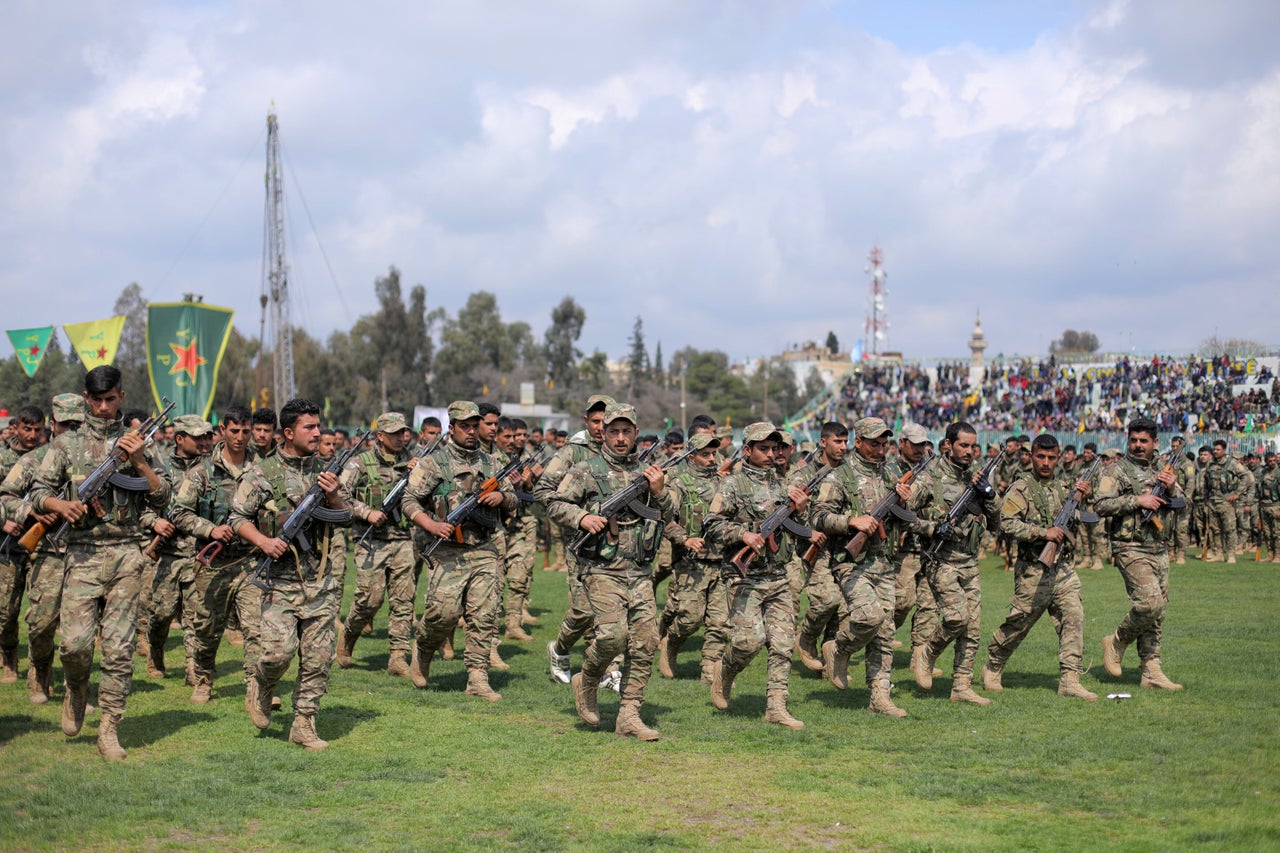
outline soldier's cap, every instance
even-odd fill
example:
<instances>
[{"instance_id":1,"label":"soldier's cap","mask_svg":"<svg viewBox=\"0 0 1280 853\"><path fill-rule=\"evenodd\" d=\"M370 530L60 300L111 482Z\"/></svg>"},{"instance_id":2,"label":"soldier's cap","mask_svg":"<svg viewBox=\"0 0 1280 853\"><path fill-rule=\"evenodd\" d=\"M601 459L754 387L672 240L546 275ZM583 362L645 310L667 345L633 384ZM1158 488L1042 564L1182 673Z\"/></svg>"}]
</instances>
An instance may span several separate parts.
<instances>
[{"instance_id":1,"label":"soldier's cap","mask_svg":"<svg viewBox=\"0 0 1280 853\"><path fill-rule=\"evenodd\" d=\"M85 417L85 410L83 396L79 394L67 393L54 396L52 400L52 417L54 421L59 422L83 421Z\"/></svg>"},{"instance_id":2,"label":"soldier's cap","mask_svg":"<svg viewBox=\"0 0 1280 853\"><path fill-rule=\"evenodd\" d=\"M633 425L637 423L637 419L635 408L629 404L618 403L612 400L605 411L603 424L607 425L618 419L624 419L630 421Z\"/></svg>"},{"instance_id":3,"label":"soldier's cap","mask_svg":"<svg viewBox=\"0 0 1280 853\"><path fill-rule=\"evenodd\" d=\"M770 440L783 441L782 434L772 423L763 421L750 424L743 431L743 443L752 443Z\"/></svg>"},{"instance_id":4,"label":"soldier's cap","mask_svg":"<svg viewBox=\"0 0 1280 853\"><path fill-rule=\"evenodd\" d=\"M904 439L913 444L925 444L930 442L926 431L924 427L916 423L909 422L903 425L900 435Z\"/></svg>"},{"instance_id":5,"label":"soldier's cap","mask_svg":"<svg viewBox=\"0 0 1280 853\"><path fill-rule=\"evenodd\" d=\"M607 395L593 395L588 398L586 406L584 410L584 414L589 413L598 407L603 407L606 411L617 402L612 397Z\"/></svg>"},{"instance_id":6,"label":"soldier's cap","mask_svg":"<svg viewBox=\"0 0 1280 853\"><path fill-rule=\"evenodd\" d=\"M806 440L800 443L799 450L803 453L810 453L815 449L816 445L810 440Z\"/></svg>"},{"instance_id":7,"label":"soldier's cap","mask_svg":"<svg viewBox=\"0 0 1280 853\"><path fill-rule=\"evenodd\" d=\"M1186 438L1180 434L1176 434L1171 438L1171 442L1179 442L1186 445Z\"/></svg>"},{"instance_id":8,"label":"soldier's cap","mask_svg":"<svg viewBox=\"0 0 1280 853\"><path fill-rule=\"evenodd\" d=\"M191 414L179 416L173 419L175 433L184 434L192 438L198 438L212 433L213 429L210 423L197 415Z\"/></svg>"},{"instance_id":9,"label":"soldier's cap","mask_svg":"<svg viewBox=\"0 0 1280 853\"><path fill-rule=\"evenodd\" d=\"M722 440L727 439L731 439L733 435L733 429L728 426L722 426L716 429L716 436Z\"/></svg>"},{"instance_id":10,"label":"soldier's cap","mask_svg":"<svg viewBox=\"0 0 1280 853\"><path fill-rule=\"evenodd\" d=\"M1118 448L1109 448L1102 452L1101 455L1106 458L1120 458L1123 454Z\"/></svg>"},{"instance_id":11,"label":"soldier's cap","mask_svg":"<svg viewBox=\"0 0 1280 853\"><path fill-rule=\"evenodd\" d=\"M447 411L450 421L463 421L472 419L476 419L481 417L478 406L474 402L466 400L459 400L451 403L448 407Z\"/></svg>"},{"instance_id":12,"label":"soldier's cap","mask_svg":"<svg viewBox=\"0 0 1280 853\"><path fill-rule=\"evenodd\" d=\"M784 445L794 447L795 443L794 438L790 432L791 431L785 430L779 430L781 441Z\"/></svg>"},{"instance_id":13,"label":"soldier's cap","mask_svg":"<svg viewBox=\"0 0 1280 853\"><path fill-rule=\"evenodd\" d=\"M688 448L695 452L708 448L717 449L720 445L719 439L709 434L703 433L699 433L691 438L688 443Z\"/></svg>"},{"instance_id":14,"label":"soldier's cap","mask_svg":"<svg viewBox=\"0 0 1280 853\"><path fill-rule=\"evenodd\" d=\"M856 437L866 439L873 439L885 436L892 437L893 433L887 426L883 419L875 417L864 417L854 423L854 429Z\"/></svg>"},{"instance_id":15,"label":"soldier's cap","mask_svg":"<svg viewBox=\"0 0 1280 853\"><path fill-rule=\"evenodd\" d=\"M386 433L396 434L409 429L404 415L399 412L384 412L377 417L377 427L378 431Z\"/></svg>"}]
</instances>

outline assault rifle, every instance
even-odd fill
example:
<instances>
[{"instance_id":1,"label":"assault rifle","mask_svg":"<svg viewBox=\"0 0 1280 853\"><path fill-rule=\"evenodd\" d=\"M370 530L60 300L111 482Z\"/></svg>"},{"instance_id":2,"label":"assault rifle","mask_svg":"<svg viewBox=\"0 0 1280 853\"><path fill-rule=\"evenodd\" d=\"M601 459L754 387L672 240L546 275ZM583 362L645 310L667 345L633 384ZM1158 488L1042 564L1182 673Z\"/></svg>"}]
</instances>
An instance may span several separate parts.
<instances>
[{"instance_id":1,"label":"assault rifle","mask_svg":"<svg viewBox=\"0 0 1280 853\"><path fill-rule=\"evenodd\" d=\"M118 439L116 444L101 463L90 473L78 487L78 500L91 507L100 518L106 515L98 500L110 484L131 491L145 491L148 487L145 478L124 475L120 471L129 457L118 449ZM164 408L160 413L149 418L138 427L137 431L148 443L177 404L163 396ZM38 521L19 538L19 544L30 553L34 553L47 531L47 525ZM64 519L52 535L52 542L59 543L70 527L70 523Z\"/></svg>"},{"instance_id":2,"label":"assault rifle","mask_svg":"<svg viewBox=\"0 0 1280 853\"><path fill-rule=\"evenodd\" d=\"M535 458L531 457L521 460L521 463L513 473L513 476L523 474L524 471L536 465L543 467L551 458L555 454L556 448L552 447L543 454ZM534 501L535 497L533 493L518 489L515 492L518 499L524 503L529 503Z\"/></svg>"},{"instance_id":3,"label":"assault rifle","mask_svg":"<svg viewBox=\"0 0 1280 853\"><path fill-rule=\"evenodd\" d=\"M1150 493L1162 500L1165 508L1176 510L1184 508L1187 504L1183 497L1171 497L1168 488L1162 483L1157 482ZM1143 508L1140 514L1142 523L1152 522L1158 531L1163 531L1163 524L1159 517L1154 510ZM1161 472L1173 469L1176 451L1171 448L1166 459L1166 463Z\"/></svg>"},{"instance_id":4,"label":"assault rifle","mask_svg":"<svg viewBox=\"0 0 1280 853\"><path fill-rule=\"evenodd\" d=\"M479 498L500 488L501 482L523 464L519 458L511 461L497 473L487 479L473 492L469 495L453 510L446 515L444 522L453 526L451 538L460 545L464 541L461 525L475 515L480 508ZM444 539L437 537L425 547L422 554L423 558L430 557ZM498 527L497 517L490 514L486 516L479 516L477 520L489 527Z\"/></svg>"},{"instance_id":5,"label":"assault rifle","mask_svg":"<svg viewBox=\"0 0 1280 853\"><path fill-rule=\"evenodd\" d=\"M647 506L641 499L648 487L648 480L641 474L625 486L602 501L598 509L592 514L604 517L608 522L608 529L612 537L617 535L617 517L626 509L647 520L656 521L661 518L660 512ZM591 538L597 535L581 529L569 549L577 555ZM693 453L693 448L687 446L685 450L663 461L660 466L664 471L684 460Z\"/></svg>"},{"instance_id":6,"label":"assault rifle","mask_svg":"<svg viewBox=\"0 0 1280 853\"><path fill-rule=\"evenodd\" d=\"M350 520L350 509L334 510L322 506L325 495L317 480L311 486L283 524L277 536L291 547L296 542L302 552L313 550L304 533L312 518L331 523L344 523ZM344 467L358 451L370 433L369 429L357 432L352 444L335 457L325 469L325 473L339 475ZM264 556L249 581L264 591L271 591L270 569L275 559L269 556Z\"/></svg>"},{"instance_id":7,"label":"assault rifle","mask_svg":"<svg viewBox=\"0 0 1280 853\"><path fill-rule=\"evenodd\" d=\"M166 535L156 533L150 542L144 549L144 554L149 558L154 561L160 558L159 550L163 543L168 541L174 534ZM165 516L165 520L172 522L172 509Z\"/></svg>"},{"instance_id":8,"label":"assault rifle","mask_svg":"<svg viewBox=\"0 0 1280 853\"><path fill-rule=\"evenodd\" d=\"M734 467L744 454L746 443L745 442L723 463L718 467L717 472L718 476L725 477L732 472Z\"/></svg>"},{"instance_id":9,"label":"assault rifle","mask_svg":"<svg viewBox=\"0 0 1280 853\"><path fill-rule=\"evenodd\" d=\"M970 484L950 508L944 521L936 525L926 557L936 557L944 544L954 538L956 526L967 512L979 516L984 514L976 499L979 496L988 501L996 496L996 492L989 479L1005 453L1002 447L997 456L989 458L976 481Z\"/></svg>"},{"instance_id":10,"label":"assault rifle","mask_svg":"<svg viewBox=\"0 0 1280 853\"><path fill-rule=\"evenodd\" d=\"M872 508L869 513L877 522L877 534L882 541L888 538L883 522L891 515L907 523L918 520L915 514L903 506L895 488L888 491ZM930 455L898 478L895 484L909 485L937 459L937 455ZM868 542L870 537L862 531L858 531L845 546L851 558L856 560Z\"/></svg>"},{"instance_id":11,"label":"assault rifle","mask_svg":"<svg viewBox=\"0 0 1280 853\"><path fill-rule=\"evenodd\" d=\"M399 523L402 516L401 501L413 469L411 466L395 483L382 502L381 511L387 516L383 526L393 526ZM425 445L412 457L419 460L433 453L445 439L446 435L441 435L437 440L429 445ZM362 546L369 535L375 529L375 525L369 524L359 540L356 547Z\"/></svg>"},{"instance_id":12,"label":"assault rifle","mask_svg":"<svg viewBox=\"0 0 1280 853\"><path fill-rule=\"evenodd\" d=\"M1074 489L1054 518L1052 526L1068 532L1072 531L1076 521L1076 513L1084 496L1080 490ZM1047 541L1037 560L1047 569L1054 570L1060 557L1061 543ZM1091 465L1076 479L1090 481L1101 462L1101 457L1097 457ZM1079 511L1079 523L1096 524L1101 520L1095 513L1088 511Z\"/></svg>"},{"instance_id":13,"label":"assault rifle","mask_svg":"<svg viewBox=\"0 0 1280 853\"><path fill-rule=\"evenodd\" d=\"M765 538L766 546L772 554L779 550L775 535L779 529L784 529L801 539L807 539L813 535L812 529L796 521L792 516L796 506L788 499L773 510L761 523L757 532ZM758 552L750 546L744 546L731 561L744 577ZM821 482L832 469L824 463L810 480L801 488L807 494Z\"/></svg>"}]
</instances>

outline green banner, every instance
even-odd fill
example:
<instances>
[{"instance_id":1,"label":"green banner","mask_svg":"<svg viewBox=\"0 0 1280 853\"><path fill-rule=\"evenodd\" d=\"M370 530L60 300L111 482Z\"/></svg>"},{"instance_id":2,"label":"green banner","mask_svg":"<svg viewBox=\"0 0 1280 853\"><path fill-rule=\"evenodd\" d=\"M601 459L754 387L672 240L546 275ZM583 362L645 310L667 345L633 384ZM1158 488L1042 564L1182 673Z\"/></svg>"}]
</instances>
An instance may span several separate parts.
<instances>
[{"instance_id":1,"label":"green banner","mask_svg":"<svg viewBox=\"0 0 1280 853\"><path fill-rule=\"evenodd\" d=\"M29 377L33 377L35 372L43 359L49 342L54 330L53 326L37 328L16 330L8 330L7 334L15 351L15 355Z\"/></svg>"},{"instance_id":2,"label":"green banner","mask_svg":"<svg viewBox=\"0 0 1280 853\"><path fill-rule=\"evenodd\" d=\"M187 302L148 305L147 341L148 369L152 390L157 406L162 406L160 397L165 396L177 403L173 415L194 414L209 419L216 387L218 370L231 332L232 309Z\"/></svg>"}]
</instances>

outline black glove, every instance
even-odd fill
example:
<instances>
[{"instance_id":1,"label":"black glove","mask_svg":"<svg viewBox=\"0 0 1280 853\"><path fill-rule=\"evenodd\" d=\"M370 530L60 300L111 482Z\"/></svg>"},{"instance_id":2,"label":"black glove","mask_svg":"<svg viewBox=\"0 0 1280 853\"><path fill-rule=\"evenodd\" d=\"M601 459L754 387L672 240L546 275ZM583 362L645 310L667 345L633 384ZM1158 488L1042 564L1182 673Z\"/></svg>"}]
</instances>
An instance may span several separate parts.
<instances>
[{"instance_id":1,"label":"black glove","mask_svg":"<svg viewBox=\"0 0 1280 853\"><path fill-rule=\"evenodd\" d=\"M951 541L957 538L957 532L955 526L949 522L943 521L936 525L934 531L934 538L943 541Z\"/></svg>"}]
</instances>

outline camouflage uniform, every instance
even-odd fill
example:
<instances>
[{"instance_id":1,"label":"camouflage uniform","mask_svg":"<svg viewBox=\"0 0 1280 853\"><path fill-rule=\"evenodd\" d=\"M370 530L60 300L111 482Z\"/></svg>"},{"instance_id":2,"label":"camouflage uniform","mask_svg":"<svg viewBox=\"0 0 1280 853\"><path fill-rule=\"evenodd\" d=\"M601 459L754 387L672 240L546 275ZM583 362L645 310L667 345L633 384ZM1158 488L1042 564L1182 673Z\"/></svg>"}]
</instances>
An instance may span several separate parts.
<instances>
[{"instance_id":1,"label":"camouflage uniform","mask_svg":"<svg viewBox=\"0 0 1280 853\"><path fill-rule=\"evenodd\" d=\"M1228 454L1221 459L1215 459L1210 462L1203 473L1204 496L1208 511L1207 522L1215 543L1222 550L1216 554L1234 561L1237 544L1236 514L1234 505L1246 480L1247 471L1241 463Z\"/></svg>"},{"instance_id":2,"label":"camouflage uniform","mask_svg":"<svg viewBox=\"0 0 1280 853\"><path fill-rule=\"evenodd\" d=\"M525 498L521 498L515 511L506 521L507 533L507 545L505 566L507 581L507 593L506 607L508 623L519 627L521 617L526 609L530 593L532 572L536 553L538 520L533 511L535 503L527 501L528 493ZM536 452L527 446L520 456L524 459L532 459Z\"/></svg>"},{"instance_id":3,"label":"camouflage uniform","mask_svg":"<svg viewBox=\"0 0 1280 853\"><path fill-rule=\"evenodd\" d=\"M1257 484L1254 472L1246 465L1242 463L1243 474L1237 488L1239 497L1235 504L1237 539L1237 552L1243 552L1254 540L1256 516Z\"/></svg>"},{"instance_id":4,"label":"camouflage uniform","mask_svg":"<svg viewBox=\"0 0 1280 853\"><path fill-rule=\"evenodd\" d=\"M355 539L356 591L347 617L342 627L346 644L352 647L366 625L370 625L386 597L389 609L388 632L390 654L393 659L409 654L412 648L412 634L416 592L415 560L412 521L402 513L395 524L389 518L383 526L370 529L367 520L372 512L381 511L386 496L409 471L409 462L414 456L406 450L393 457L387 455L375 443L371 448L352 458L341 473L341 489L355 519L363 523L355 525L351 536ZM378 420L382 426L385 415Z\"/></svg>"},{"instance_id":5,"label":"camouflage uniform","mask_svg":"<svg viewBox=\"0 0 1280 853\"><path fill-rule=\"evenodd\" d=\"M595 634L585 652L581 673L574 677L592 694L615 656L625 654L621 670L618 734L624 734L624 719L634 718L636 722L658 642L656 607L652 578L652 562L663 528L675 515L670 489L665 487L659 497L646 490L641 501L659 513L660 521L650 521L625 510L616 518L617 542L611 542L607 531L590 539L579 552L577 568L591 611ZM600 453L573 466L547 502L548 517L567 531L579 530L581 520L598 507L599 503L640 476L644 465L637 464L635 452L620 457L605 444ZM633 408L614 404L606 412L606 423L621 417L635 422Z\"/></svg>"},{"instance_id":6,"label":"camouflage uniform","mask_svg":"<svg viewBox=\"0 0 1280 853\"><path fill-rule=\"evenodd\" d=\"M243 671L246 687L255 673L260 654L261 589L247 581L246 570L254 566L254 556L261 556L249 543L237 536L226 543L208 566L196 560L191 580L184 589L183 610L184 643L189 652L196 686L210 687L216 674L216 654L232 608L238 614L244 641ZM173 523L203 547L208 546L214 527L229 525L233 504L241 475L250 463L247 453L244 467L237 467L227 460L220 442L213 451L187 470L173 501Z\"/></svg>"},{"instance_id":7,"label":"camouflage uniform","mask_svg":"<svg viewBox=\"0 0 1280 853\"><path fill-rule=\"evenodd\" d=\"M1262 550L1269 555L1271 562L1280 562L1280 466L1270 465L1260 471L1257 480L1257 486L1259 513L1262 524Z\"/></svg>"},{"instance_id":8,"label":"camouflage uniform","mask_svg":"<svg viewBox=\"0 0 1280 853\"><path fill-rule=\"evenodd\" d=\"M832 574L830 552L824 548L808 571L808 576L804 581L803 591L808 599L808 607L799 623L798 636L803 660L807 657L818 659L821 653L815 654L824 637L834 636L847 614L844 597ZM796 471L797 475L803 479L797 484L793 479L793 484L803 485L807 480L807 476L817 472L812 466L826 463L822 457L815 455L814 459ZM809 513L811 517L813 512L812 504Z\"/></svg>"},{"instance_id":9,"label":"camouflage uniform","mask_svg":"<svg viewBox=\"0 0 1280 853\"><path fill-rule=\"evenodd\" d=\"M1176 524L1173 545L1176 560L1180 564L1185 562L1186 551L1190 541L1190 521L1199 497L1195 492L1197 475L1195 463L1187 459L1180 447L1177 456L1173 461L1177 485L1187 501L1187 506L1180 510L1175 511Z\"/></svg>"},{"instance_id":10,"label":"camouflage uniform","mask_svg":"<svg viewBox=\"0 0 1280 853\"><path fill-rule=\"evenodd\" d=\"M164 649L172 621L179 616L185 591L191 585L196 573L196 541L194 536L179 530L157 547L157 559L147 559L141 578L138 618L139 647L148 653L148 673L154 677L165 677ZM168 460L168 473L176 492L187 471L200 462L200 457L183 457L174 452ZM167 513L143 512L140 525L146 530L151 530L158 519L167 517L172 522L173 512L172 503ZM183 613L184 641L187 633ZM187 649L188 659L192 650Z\"/></svg>"},{"instance_id":11,"label":"camouflage uniform","mask_svg":"<svg viewBox=\"0 0 1280 853\"><path fill-rule=\"evenodd\" d=\"M66 543L66 570L60 614L61 645L60 655L68 688L68 700L75 693L82 697L87 689L93 662L95 639L101 639L102 655L98 700L103 713L117 724L124 713L132 682L139 584L145 559L142 550L145 535L139 523L143 511L164 512L172 491L163 469L148 450L145 458L160 479L157 489L134 491L113 485L104 490L99 499L102 517L92 509L68 531ZM77 499L77 487L111 451L124 432L121 418L110 420L87 416L81 429L62 434L53 441L38 470L31 500L35 512L45 513L47 499L60 497L69 486L71 499ZM137 474L128 461L118 471L129 477Z\"/></svg>"},{"instance_id":12,"label":"camouflage uniform","mask_svg":"<svg viewBox=\"0 0 1280 853\"><path fill-rule=\"evenodd\" d=\"M1168 542L1172 532L1174 511L1165 508L1156 513L1164 529L1159 529L1154 522L1143 522L1137 499L1152 490L1163 465L1139 460L1127 454L1121 461L1104 472L1099 479L1095 507L1096 514L1110 520L1111 547L1128 592L1131 608L1118 627L1113 638L1123 656L1123 648L1136 641L1144 668L1152 662L1159 668L1161 631L1167 603L1169 571ZM1173 496L1178 495L1176 482L1172 490Z\"/></svg>"},{"instance_id":13,"label":"camouflage uniform","mask_svg":"<svg viewBox=\"0 0 1280 853\"><path fill-rule=\"evenodd\" d=\"M927 539L915 525L908 525L896 554L894 624L895 631L905 623L908 615L912 615L911 633L911 645L913 649L921 645L934 635L939 627L938 613L931 589L923 571L922 555ZM907 473L913 467L901 459L892 463L893 472L899 477Z\"/></svg>"},{"instance_id":14,"label":"camouflage uniform","mask_svg":"<svg viewBox=\"0 0 1280 853\"><path fill-rule=\"evenodd\" d=\"M313 517L305 532L311 550L303 550L296 538L285 555L270 564L268 589L263 592L259 630L260 654L249 688L253 698L265 703L297 654L300 663L292 703L296 718L314 718L326 692L335 648L335 625L340 605L345 564L345 543L337 529L350 525L350 511L328 510L335 517L332 522ZM282 446L274 453L249 465L239 480L231 506L229 524L237 534L250 523L265 537L277 536L286 516L299 504L329 464L318 456L297 456Z\"/></svg>"},{"instance_id":15,"label":"camouflage uniform","mask_svg":"<svg viewBox=\"0 0 1280 853\"><path fill-rule=\"evenodd\" d=\"M1209 506L1205 489L1205 476L1208 469L1208 462L1202 462L1198 457L1196 464L1196 475L1194 492L1195 500L1192 506L1197 536L1201 550L1201 560L1208 559L1215 549L1220 550L1220 543L1216 542L1211 533Z\"/></svg>"},{"instance_id":16,"label":"camouflage uniform","mask_svg":"<svg viewBox=\"0 0 1280 853\"><path fill-rule=\"evenodd\" d=\"M21 547L16 546L16 536L7 555L0 554L0 647L6 670L16 674L17 649L22 595L27 582L30 561ZM0 444L0 479L4 479L26 454L16 438Z\"/></svg>"},{"instance_id":17,"label":"camouflage uniform","mask_svg":"<svg viewBox=\"0 0 1280 853\"><path fill-rule=\"evenodd\" d=\"M503 554L497 510L481 507L461 528L462 544L451 538L441 542L434 551L424 599L424 610L417 624L417 648L420 664L428 667L434 654L453 633L461 616L466 622L464 661L468 673L487 677L491 649L496 638ZM434 453L420 460L412 471L402 504L403 515L411 521L421 514L442 519L497 471L496 463L485 451L461 448L451 436ZM505 481L498 486L503 496L501 510L512 511L518 499Z\"/></svg>"}]
</instances>

